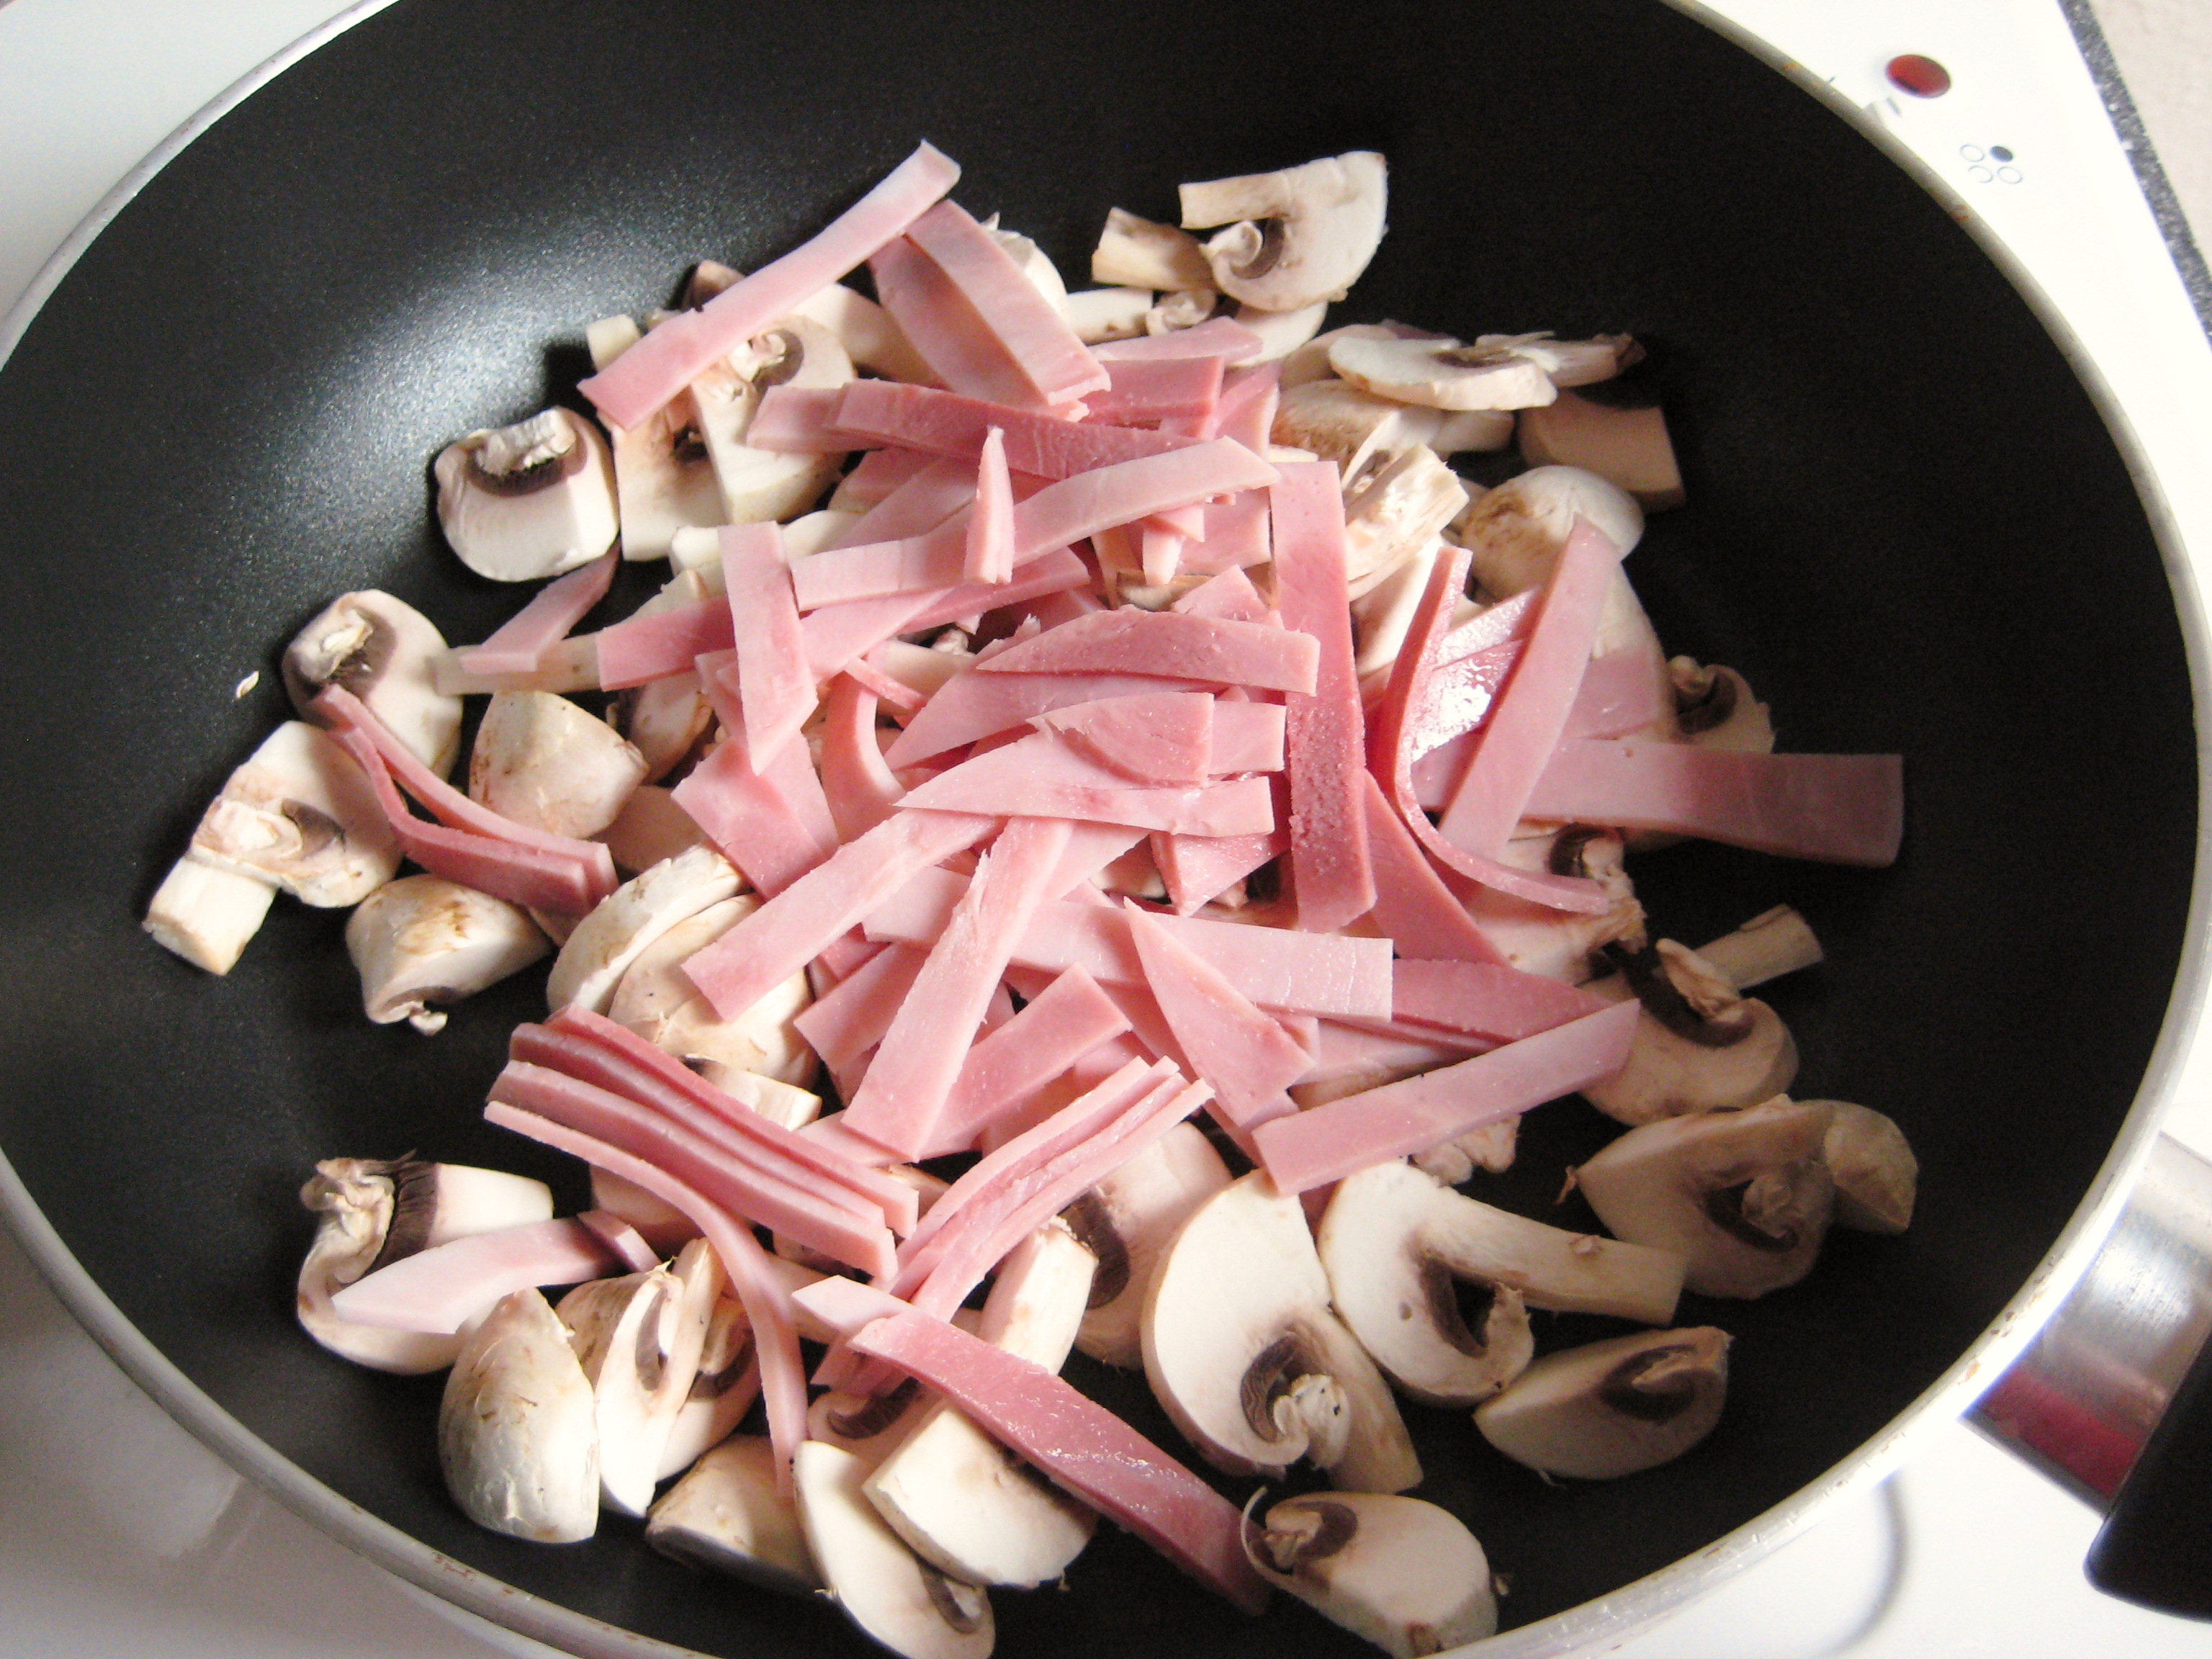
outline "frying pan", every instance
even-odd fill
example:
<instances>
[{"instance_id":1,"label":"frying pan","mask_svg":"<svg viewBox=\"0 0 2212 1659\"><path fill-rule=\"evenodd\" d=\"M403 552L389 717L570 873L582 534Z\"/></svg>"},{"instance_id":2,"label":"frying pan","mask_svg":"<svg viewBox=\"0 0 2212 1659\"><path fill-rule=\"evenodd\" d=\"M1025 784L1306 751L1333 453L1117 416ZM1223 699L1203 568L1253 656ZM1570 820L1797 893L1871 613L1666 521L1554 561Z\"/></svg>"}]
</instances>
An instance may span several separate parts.
<instances>
[{"instance_id":1,"label":"frying pan","mask_svg":"<svg viewBox=\"0 0 2212 1659\"><path fill-rule=\"evenodd\" d=\"M575 1173L480 1124L474 1110L533 986L489 994L434 1040L363 1024L333 917L283 906L231 976L208 981L148 945L136 918L205 799L281 712L275 652L336 591L381 585L470 640L489 631L516 597L469 577L437 544L425 464L454 433L520 416L574 386L584 319L663 302L696 257L754 264L805 234L927 135L967 167L959 191L1079 269L1107 204L1165 217L1177 183L1372 146L1393 160L1393 230L1340 319L1395 316L1451 331L1626 329L1651 344L1693 504L1655 521L1632 569L1669 647L1742 668L1797 750L1900 750L1911 780L1906 854L1887 872L1817 870L1698 846L1646 860L1638 886L1664 932L1698 939L1785 899L1810 915L1832 960L1774 995L1805 1051L1804 1090L1868 1100L1906 1124L1924 1166L1921 1214L1902 1240L1837 1237L1808 1284L1758 1304L1685 1305L1736 1334L1729 1413L1693 1457L1625 1483L1553 1489L1487 1453L1461 1413L1414 1413L1434 1496L1462 1513L1512 1582L1506 1651L1554 1651L1626 1628L1804 1522L1823 1496L1886 1467L1907 1428L1958 1410L2110 1221L2199 992L2190 917L2198 799L2187 639L2147 512L2091 398L2028 305L1934 200L1826 106L1688 16L1638 0L1542 4L1376 8L1350 32L1321 9L1121 8L1109 28L1072 8L913 7L402 3L346 31L219 121L146 186L65 274L0 373L0 611L9 651L5 982L13 1003L0 1115L10 1218L94 1332L185 1419L283 1497L406 1575L536 1635L588 1650L773 1654L870 1649L825 1609L694 1579L612 1523L588 1546L538 1549L471 1528L442 1497L430 1432L438 1388L346 1368L299 1336L289 1291L308 1226L292 1194L315 1158L423 1151L545 1175L573 1205ZM1295 1607L1248 1625L1111 1534L1055 1594L998 1597L1003 1652L1369 1652ZM1551 1218L1559 1175L1608 1133L1575 1105L1532 1115L1519 1167L1484 1194ZM1081 1368L1077 1379L1172 1444L1140 1387Z\"/></svg>"}]
</instances>

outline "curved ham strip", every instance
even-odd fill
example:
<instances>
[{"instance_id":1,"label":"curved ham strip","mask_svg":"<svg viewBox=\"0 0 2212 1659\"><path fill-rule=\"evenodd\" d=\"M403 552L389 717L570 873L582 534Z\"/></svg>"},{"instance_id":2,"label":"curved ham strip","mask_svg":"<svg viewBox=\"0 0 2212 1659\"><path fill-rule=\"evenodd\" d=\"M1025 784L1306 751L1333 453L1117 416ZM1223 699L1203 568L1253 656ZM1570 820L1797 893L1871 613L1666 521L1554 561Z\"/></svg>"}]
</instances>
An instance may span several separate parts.
<instances>
[{"instance_id":1,"label":"curved ham strip","mask_svg":"<svg viewBox=\"0 0 2212 1659\"><path fill-rule=\"evenodd\" d=\"M1317 687L1321 647L1311 635L1265 625L1177 613L1120 608L1080 617L976 665L978 672L1142 673L1182 679L1310 694Z\"/></svg>"},{"instance_id":2,"label":"curved ham strip","mask_svg":"<svg viewBox=\"0 0 2212 1659\"><path fill-rule=\"evenodd\" d=\"M969 668L950 678L908 723L884 755L886 763L896 769L907 768L977 740L1011 729L1053 711L1085 702L1159 691L1178 692L1192 689L1188 682L1142 674L1086 676L1053 674L981 675Z\"/></svg>"},{"instance_id":3,"label":"curved ham strip","mask_svg":"<svg viewBox=\"0 0 2212 1659\"><path fill-rule=\"evenodd\" d=\"M452 1335L465 1322L517 1289L576 1284L604 1276L624 1266L616 1250L589 1225L573 1218L534 1222L455 1239L396 1261L337 1291L331 1298L332 1310L343 1321L384 1328Z\"/></svg>"},{"instance_id":4,"label":"curved ham strip","mask_svg":"<svg viewBox=\"0 0 2212 1659\"><path fill-rule=\"evenodd\" d=\"M854 1350L890 1364L946 1397L991 1435L1074 1496L1152 1545L1180 1568L1249 1614L1263 1610L1268 1589L1242 1553L1240 1514L1226 1499L1108 1410L1091 1401L1055 1374L917 1311L870 1323L851 1339Z\"/></svg>"},{"instance_id":5,"label":"curved ham strip","mask_svg":"<svg viewBox=\"0 0 2212 1659\"><path fill-rule=\"evenodd\" d=\"M461 669L469 674L535 673L544 665L547 654L605 595L610 586L621 554L611 551L550 582L520 611L481 643L459 651L454 657Z\"/></svg>"},{"instance_id":6,"label":"curved ham strip","mask_svg":"<svg viewBox=\"0 0 2212 1659\"><path fill-rule=\"evenodd\" d=\"M831 682L822 732L821 782L840 841L852 841L889 817L906 790L886 763L876 734L877 695L861 685L850 669Z\"/></svg>"},{"instance_id":7,"label":"curved ham strip","mask_svg":"<svg viewBox=\"0 0 2212 1659\"><path fill-rule=\"evenodd\" d=\"M485 1109L485 1120L574 1156L635 1184L684 1215L713 1247L746 1313L752 1331L771 1440L778 1457L779 1491L790 1492L790 1459L806 1435L807 1388L787 1291L752 1231L691 1187L645 1159L546 1119L495 1103Z\"/></svg>"}]
</instances>

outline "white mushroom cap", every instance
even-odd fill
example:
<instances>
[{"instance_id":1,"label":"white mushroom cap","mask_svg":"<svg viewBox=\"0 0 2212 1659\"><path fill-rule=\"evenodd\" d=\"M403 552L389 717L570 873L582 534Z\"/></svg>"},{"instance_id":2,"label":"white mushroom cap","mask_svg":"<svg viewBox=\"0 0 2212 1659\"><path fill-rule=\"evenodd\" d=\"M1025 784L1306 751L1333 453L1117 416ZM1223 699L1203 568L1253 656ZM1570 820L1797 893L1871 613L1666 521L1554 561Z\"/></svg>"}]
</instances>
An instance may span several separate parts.
<instances>
[{"instance_id":1,"label":"white mushroom cap","mask_svg":"<svg viewBox=\"0 0 2212 1659\"><path fill-rule=\"evenodd\" d=\"M763 392L774 385L828 389L850 382L854 377L854 364L831 331L805 318L790 316L694 379L690 386L698 416L698 431L721 496L721 523L744 523L788 518L811 507L842 468L843 453L793 453L754 448L744 441Z\"/></svg>"},{"instance_id":2,"label":"white mushroom cap","mask_svg":"<svg viewBox=\"0 0 2212 1659\"><path fill-rule=\"evenodd\" d=\"M615 890L580 921L561 950L547 983L548 1006L554 1011L572 1006L605 1013L623 975L653 944L679 922L739 893L744 884L734 866L714 848L699 846L647 869Z\"/></svg>"},{"instance_id":3,"label":"white mushroom cap","mask_svg":"<svg viewBox=\"0 0 2212 1659\"><path fill-rule=\"evenodd\" d=\"M442 1396L439 1422L439 1455L447 1488L469 1518L489 1529L543 1542L578 1542L594 1533L600 1503L592 1392L568 1340L568 1332L539 1290L525 1288L503 1297L463 1339Z\"/></svg>"},{"instance_id":4,"label":"white mushroom cap","mask_svg":"<svg viewBox=\"0 0 2212 1659\"><path fill-rule=\"evenodd\" d=\"M591 837L613 822L633 791L643 781L647 769L641 754L610 726L564 697L541 691L504 691L494 695L478 728L471 754L468 779L470 797L501 816L534 829L576 838Z\"/></svg>"},{"instance_id":5,"label":"white mushroom cap","mask_svg":"<svg viewBox=\"0 0 2212 1659\"><path fill-rule=\"evenodd\" d=\"M702 1455L730 1437L760 1394L757 1355L750 1322L741 1302L726 1294L717 1301L710 1316L696 1373L669 1430L657 1474L663 1480L691 1467Z\"/></svg>"},{"instance_id":6,"label":"white mushroom cap","mask_svg":"<svg viewBox=\"0 0 2212 1659\"><path fill-rule=\"evenodd\" d=\"M325 731L301 720L283 722L231 775L193 832L192 850L201 860L222 868L271 882L312 906L335 908L355 904L391 879L400 860L396 838L358 763Z\"/></svg>"},{"instance_id":7,"label":"white mushroom cap","mask_svg":"<svg viewBox=\"0 0 2212 1659\"><path fill-rule=\"evenodd\" d=\"M1668 1462L1703 1439L1717 1422L1725 1396L1727 1333L1708 1327L1637 1334L1571 1349L1541 1358L1507 1391L1475 1411L1474 1423L1492 1445L1510 1457L1550 1475L1586 1479L1613 1479Z\"/></svg>"},{"instance_id":8,"label":"white mushroom cap","mask_svg":"<svg viewBox=\"0 0 2212 1659\"><path fill-rule=\"evenodd\" d=\"M830 331L856 369L886 378L921 384L935 384L935 376L903 334L895 319L878 304L842 283L827 284L793 308L787 317L809 320Z\"/></svg>"},{"instance_id":9,"label":"white mushroom cap","mask_svg":"<svg viewBox=\"0 0 2212 1659\"><path fill-rule=\"evenodd\" d=\"M688 1565L730 1574L769 1589L801 1595L821 1587L795 1505L778 1491L775 1449L764 1436L734 1435L708 1451L652 1506L644 1536L650 1547Z\"/></svg>"},{"instance_id":10,"label":"white mushroom cap","mask_svg":"<svg viewBox=\"0 0 2212 1659\"><path fill-rule=\"evenodd\" d=\"M1492 1636L1497 1629L1496 1598L1487 1559L1477 1540L1456 1517L1434 1504L1403 1496L1351 1492L1308 1495L1280 1501L1267 1511L1264 1531L1246 1522L1243 1540L1247 1558L1267 1581L1299 1597L1333 1621L1400 1659L1419 1659Z\"/></svg>"},{"instance_id":11,"label":"white mushroom cap","mask_svg":"<svg viewBox=\"0 0 2212 1659\"><path fill-rule=\"evenodd\" d=\"M987 1659L994 1644L994 1628L989 1601L981 1589L954 1581L918 1559L890 1528L860 1491L866 1465L852 1454L819 1439L799 1446L793 1466L799 1513L811 1554L830 1594L848 1617L867 1635L907 1659Z\"/></svg>"},{"instance_id":12,"label":"white mushroom cap","mask_svg":"<svg viewBox=\"0 0 2212 1659\"><path fill-rule=\"evenodd\" d=\"M525 909L438 876L418 874L391 882L362 901L348 920L345 933L346 946L362 980L364 1009L372 1022L388 1024L404 1018L425 1036L436 1033L447 1024L446 1008L544 957L550 943Z\"/></svg>"},{"instance_id":13,"label":"white mushroom cap","mask_svg":"<svg viewBox=\"0 0 2212 1659\"><path fill-rule=\"evenodd\" d=\"M1636 1125L1671 1115L1754 1105L1787 1090L1796 1074L1799 1054L1785 1023L1764 1000L1741 996L1728 976L1677 941L1662 939L1644 951L1609 945L1607 955L1623 971L1587 985L1594 994L1620 1001L1636 995L1644 1003L1627 1059L1618 1073L1585 1086L1584 1097L1616 1121Z\"/></svg>"},{"instance_id":14,"label":"white mushroom cap","mask_svg":"<svg viewBox=\"0 0 2212 1659\"><path fill-rule=\"evenodd\" d=\"M471 569L494 580L520 581L555 575L599 557L614 545L617 529L616 483L608 446L591 421L555 407L507 428L475 432L441 452L432 468L439 485L438 514L450 546Z\"/></svg>"},{"instance_id":15,"label":"white mushroom cap","mask_svg":"<svg viewBox=\"0 0 2212 1659\"><path fill-rule=\"evenodd\" d=\"M682 971L682 962L725 933L757 907L757 899L741 895L708 906L668 928L631 962L606 1006L607 1015L677 1057L717 1086L738 1093L761 1084L788 1085L788 1094L777 1102L757 1097L755 1105L783 1121L810 1119L819 1109L819 1099L805 1092L818 1071L818 1060L793 1023L813 1000L805 970L794 973L734 1019L723 1020Z\"/></svg>"},{"instance_id":16,"label":"white mushroom cap","mask_svg":"<svg viewBox=\"0 0 2212 1659\"><path fill-rule=\"evenodd\" d=\"M1239 325L1260 335L1263 343L1260 351L1254 356L1239 361L1245 363L1277 362L1315 337L1326 315L1329 301L1324 298L1301 307L1285 311L1273 311L1250 305L1240 305L1233 318Z\"/></svg>"},{"instance_id":17,"label":"white mushroom cap","mask_svg":"<svg viewBox=\"0 0 2212 1659\"><path fill-rule=\"evenodd\" d=\"M1614 939L1640 946L1644 941L1644 915L1623 862L1625 846L1620 835L1578 826L1545 830L1524 824L1503 848L1504 861L1518 867L1589 878L1600 883L1609 901L1607 910L1594 914L1567 913L1485 889L1469 901L1469 913L1511 965L1520 970L1579 983L1589 976L1592 954ZM1590 988L1603 994L1603 981Z\"/></svg>"},{"instance_id":18,"label":"white mushroom cap","mask_svg":"<svg viewBox=\"0 0 2212 1659\"><path fill-rule=\"evenodd\" d=\"M447 642L437 627L416 609L378 589L343 593L303 627L289 645L281 664L288 696L304 718L319 693L334 683L357 696L409 750L441 777L449 774L458 754L463 710L460 696L440 689L437 667L447 653Z\"/></svg>"},{"instance_id":19,"label":"white mushroom cap","mask_svg":"<svg viewBox=\"0 0 2212 1659\"><path fill-rule=\"evenodd\" d=\"M1098 1263L1076 1342L1086 1355L1108 1364L1135 1370L1142 1364L1141 1316L1157 1263L1177 1231L1198 1205L1230 1183L1229 1170L1200 1130L1186 1122L1177 1126L1109 1175L1066 1211L1066 1220Z\"/></svg>"},{"instance_id":20,"label":"white mushroom cap","mask_svg":"<svg viewBox=\"0 0 2212 1659\"><path fill-rule=\"evenodd\" d=\"M1470 345L1451 339L1375 338L1351 337L1338 340L1329 348L1328 361L1337 375L1378 396L1443 410L1504 410L1526 409L1552 403L1559 394L1552 380L1535 355L1511 345Z\"/></svg>"},{"instance_id":21,"label":"white mushroom cap","mask_svg":"<svg viewBox=\"0 0 2212 1659\"><path fill-rule=\"evenodd\" d=\"M1352 152L1278 172L1182 185L1180 191L1182 225L1187 230L1230 225L1205 246L1215 287L1240 301L1267 311L1286 312L1342 297L1371 260L1385 228L1387 167L1382 155L1373 152Z\"/></svg>"},{"instance_id":22,"label":"white mushroom cap","mask_svg":"<svg viewBox=\"0 0 2212 1659\"><path fill-rule=\"evenodd\" d=\"M714 526L725 522L722 496L701 434L699 403L687 387L635 428L611 428L611 460L617 483L621 540L624 559L634 561L668 557L675 533L681 528Z\"/></svg>"},{"instance_id":23,"label":"white mushroom cap","mask_svg":"<svg viewBox=\"0 0 2212 1659\"><path fill-rule=\"evenodd\" d=\"M1077 290L1066 295L1066 315L1077 337L1087 344L1139 337L1146 333L1146 318L1155 301L1152 290L1139 287L1106 287Z\"/></svg>"},{"instance_id":24,"label":"white mushroom cap","mask_svg":"<svg viewBox=\"0 0 2212 1659\"><path fill-rule=\"evenodd\" d=\"M1401 1161L1365 1169L1340 1182L1320 1224L1318 1244L1338 1313L1385 1370L1415 1397L1437 1405L1472 1405L1496 1393L1526 1367L1534 1351L1522 1304L1663 1323L1673 1316L1686 1264L1680 1254L1570 1232L1519 1217L1454 1191ZM1480 1333L1472 1330L1457 1307L1457 1286L1464 1282L1490 1287L1492 1303Z\"/></svg>"},{"instance_id":25,"label":"white mushroom cap","mask_svg":"<svg viewBox=\"0 0 2212 1659\"><path fill-rule=\"evenodd\" d=\"M1846 1227L1886 1234L1902 1233L1909 1225L1916 1198L1917 1163L1900 1127L1887 1115L1853 1102L1826 1101L1806 1103L1827 1106L1834 1115L1823 1142L1823 1156L1836 1184L1836 1222Z\"/></svg>"},{"instance_id":26,"label":"white mushroom cap","mask_svg":"<svg viewBox=\"0 0 2212 1659\"><path fill-rule=\"evenodd\" d=\"M1833 1183L1821 1151L1832 1112L1826 1103L1777 1098L1755 1107L1662 1119L1626 1132L1573 1172L1576 1183L1608 1230L1625 1240L1680 1252L1688 1258L1686 1287L1705 1295L1753 1297L1796 1282L1810 1271L1832 1215Z\"/></svg>"},{"instance_id":27,"label":"white mushroom cap","mask_svg":"<svg viewBox=\"0 0 2212 1659\"><path fill-rule=\"evenodd\" d=\"M1152 1389L1178 1427L1208 1461L1226 1473L1278 1477L1303 1457L1328 1470L1334 1484L1349 1490L1400 1491L1419 1482L1419 1465L1387 1384L1355 1339L1329 1310L1329 1287L1298 1199L1280 1193L1257 1170L1223 1188L1191 1213L1156 1271L1142 1321L1143 1357Z\"/></svg>"}]
</instances>

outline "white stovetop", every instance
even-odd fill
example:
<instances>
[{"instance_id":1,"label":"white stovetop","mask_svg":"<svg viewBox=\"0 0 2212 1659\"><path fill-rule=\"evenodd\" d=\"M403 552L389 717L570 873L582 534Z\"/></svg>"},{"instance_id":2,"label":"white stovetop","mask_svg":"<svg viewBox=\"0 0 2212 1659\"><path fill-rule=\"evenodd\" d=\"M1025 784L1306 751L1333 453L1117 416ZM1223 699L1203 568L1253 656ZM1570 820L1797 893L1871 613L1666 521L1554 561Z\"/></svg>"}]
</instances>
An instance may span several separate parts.
<instances>
[{"instance_id":1,"label":"white stovetop","mask_svg":"<svg viewBox=\"0 0 2212 1659\"><path fill-rule=\"evenodd\" d=\"M346 1659L354 1654L452 1659L550 1652L422 1598L270 1502L154 1407L80 1331L4 1232L0 1237L0 1659L149 1653L171 1659ZM1814 66L1856 104L1881 99L1881 65L1895 52L1922 51L1950 64L1958 87L1937 104L1897 99L1881 115L2028 264L2081 331L2149 449L2187 544L2212 559L2212 359L2053 0L1726 1L1719 8ZM2098 1595L2080 1571L2096 1517L1961 1426L1936 1431L1891 1481L1841 1501L1817 1527L1620 1651L1634 1659L1924 1659L1931 1654L2051 1659L2100 1652L2161 1659L2212 1654L2212 1629L2144 1613ZM224 87L339 9L322 0L0 0L0 314L118 179ZM2212 1078L2185 1085L2171 1128L2212 1152ZM2014 153L2012 178L1975 176L1999 145Z\"/></svg>"}]
</instances>

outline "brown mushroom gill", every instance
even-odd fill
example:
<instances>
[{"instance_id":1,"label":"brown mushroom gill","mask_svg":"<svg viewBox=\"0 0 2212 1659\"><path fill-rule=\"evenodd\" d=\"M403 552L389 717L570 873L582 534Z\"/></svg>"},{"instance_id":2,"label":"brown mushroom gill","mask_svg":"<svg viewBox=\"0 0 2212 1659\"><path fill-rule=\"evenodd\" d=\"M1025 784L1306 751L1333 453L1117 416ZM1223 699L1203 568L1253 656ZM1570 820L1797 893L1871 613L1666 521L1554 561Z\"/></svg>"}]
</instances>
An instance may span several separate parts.
<instances>
[{"instance_id":1,"label":"brown mushroom gill","mask_svg":"<svg viewBox=\"0 0 2212 1659\"><path fill-rule=\"evenodd\" d=\"M1105 1204L1095 1192L1085 1192L1062 1213L1078 1239L1097 1258L1097 1265L1087 1300L1088 1309L1097 1309L1111 1302L1128 1287L1131 1268L1130 1253Z\"/></svg>"},{"instance_id":2,"label":"brown mushroom gill","mask_svg":"<svg viewBox=\"0 0 2212 1659\"><path fill-rule=\"evenodd\" d=\"M1635 949L1615 941L1602 947L1603 955L1622 972L1648 1013L1672 1033L1703 1048L1729 1048L1746 1039L1756 1027L1755 1015L1749 1004L1737 996L1732 985L1705 986L1684 952L1667 952L1664 940Z\"/></svg>"},{"instance_id":3,"label":"brown mushroom gill","mask_svg":"<svg viewBox=\"0 0 2212 1659\"><path fill-rule=\"evenodd\" d=\"M1285 1431L1277 1414L1278 1403L1294 1394L1299 1382L1326 1370L1324 1364L1317 1358L1314 1345L1303 1331L1293 1329L1276 1338L1256 1354L1239 1382L1239 1400L1246 1419L1256 1435L1267 1441L1281 1440Z\"/></svg>"},{"instance_id":4,"label":"brown mushroom gill","mask_svg":"<svg viewBox=\"0 0 2212 1659\"><path fill-rule=\"evenodd\" d=\"M1699 1398L1698 1379L1686 1366L1697 1358L1697 1350L1689 1344L1679 1344L1648 1349L1621 1362L1609 1371L1596 1389L1600 1399L1613 1410L1639 1421L1657 1424L1669 1422L1691 1408Z\"/></svg>"},{"instance_id":5,"label":"brown mushroom gill","mask_svg":"<svg viewBox=\"0 0 2212 1659\"><path fill-rule=\"evenodd\" d=\"M1261 1535L1261 1544L1279 1571L1290 1574L1308 1565L1336 1555L1352 1540L1358 1530L1357 1516L1346 1504L1310 1497L1281 1521L1273 1522Z\"/></svg>"}]
</instances>

